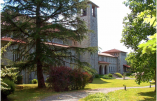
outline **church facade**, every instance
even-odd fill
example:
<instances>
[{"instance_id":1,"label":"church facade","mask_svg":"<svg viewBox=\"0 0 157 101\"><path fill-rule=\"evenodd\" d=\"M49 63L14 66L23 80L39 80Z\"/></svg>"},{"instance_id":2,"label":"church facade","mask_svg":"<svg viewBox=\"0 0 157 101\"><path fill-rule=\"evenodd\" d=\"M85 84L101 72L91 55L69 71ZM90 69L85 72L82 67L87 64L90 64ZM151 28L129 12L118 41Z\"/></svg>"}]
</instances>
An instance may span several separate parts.
<instances>
[{"instance_id":1,"label":"church facade","mask_svg":"<svg viewBox=\"0 0 157 101\"><path fill-rule=\"evenodd\" d=\"M116 49L114 49L100 53L96 52L95 54L91 55L88 53L86 53L80 57L80 60L84 62L87 62L91 64L91 68L93 68L98 71L96 72L99 74L105 74L118 72L122 74L123 72L127 72L127 69L130 68L127 64L125 60L126 54L127 53ZM98 6L92 2L88 2L88 8L84 10L82 10L82 14L80 15L79 15L82 20L86 22L87 27L91 30L93 30L93 33L86 33L87 37L87 39L85 39L80 43L72 43L72 45L76 45L75 46L84 48L89 47L98 47L98 33L97 16L97 10ZM35 71L30 73L28 70L23 70L21 74L23 75L23 83L29 83L32 79L37 78L36 73ZM8 51L6 55L3 56L3 57L13 61L16 60L13 58L19 57L12 53L13 52ZM68 47L68 45L64 45L62 41L60 40L55 39L54 42L57 44L54 44L59 46L57 47ZM7 43L12 39L10 38L3 37L2 39L1 37L1 42L2 46ZM70 64L66 64L66 66L71 67ZM44 79L46 80L46 75L44 75Z\"/></svg>"}]
</instances>

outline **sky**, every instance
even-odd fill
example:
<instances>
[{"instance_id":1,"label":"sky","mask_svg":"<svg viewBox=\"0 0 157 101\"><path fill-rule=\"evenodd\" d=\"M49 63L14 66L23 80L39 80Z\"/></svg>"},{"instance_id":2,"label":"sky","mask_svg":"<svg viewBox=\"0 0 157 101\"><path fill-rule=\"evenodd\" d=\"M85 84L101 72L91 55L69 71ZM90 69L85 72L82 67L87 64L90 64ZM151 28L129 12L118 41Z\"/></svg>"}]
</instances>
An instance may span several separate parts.
<instances>
[{"instance_id":1,"label":"sky","mask_svg":"<svg viewBox=\"0 0 157 101\"><path fill-rule=\"evenodd\" d=\"M127 17L127 13L129 14L131 12L122 2L126 0L90 0L94 3L100 7L98 9L97 7L98 24L98 46L102 49L100 50L101 52L106 51L112 49L116 49L130 53L130 49L128 49L121 43L120 42L122 35L123 23L122 25L123 19L126 15Z\"/></svg>"},{"instance_id":2,"label":"sky","mask_svg":"<svg viewBox=\"0 0 157 101\"><path fill-rule=\"evenodd\" d=\"M123 44L124 43L120 43L120 40L122 36L122 32L123 26L122 22L124 17L127 16L127 12L129 14L131 12L122 2L126 0L90 0L93 2L100 7L97 9L98 21L98 46L102 49L100 50L101 52L106 51L112 49L116 49L130 53L131 49L127 49ZM4 1L0 0L0 4L1 3Z\"/></svg>"}]
</instances>

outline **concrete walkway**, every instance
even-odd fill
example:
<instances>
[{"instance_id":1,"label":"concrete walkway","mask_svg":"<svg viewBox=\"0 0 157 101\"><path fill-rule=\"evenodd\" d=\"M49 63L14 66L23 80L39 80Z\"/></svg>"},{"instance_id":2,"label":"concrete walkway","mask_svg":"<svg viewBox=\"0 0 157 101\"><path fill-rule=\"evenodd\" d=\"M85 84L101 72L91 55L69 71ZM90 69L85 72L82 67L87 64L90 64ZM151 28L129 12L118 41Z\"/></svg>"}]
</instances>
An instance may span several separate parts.
<instances>
[{"instance_id":1,"label":"concrete walkway","mask_svg":"<svg viewBox=\"0 0 157 101\"><path fill-rule=\"evenodd\" d=\"M83 98L90 94L93 94L99 92L106 93L122 89L124 89L124 87L119 87L117 88L109 88L97 89L87 90L73 91L65 92L58 94L47 97L44 99L39 101L77 101L81 98ZM125 89L134 88L149 88L149 86L146 86L142 87L128 87ZM153 86L151 87L156 87L154 86Z\"/></svg>"}]
</instances>

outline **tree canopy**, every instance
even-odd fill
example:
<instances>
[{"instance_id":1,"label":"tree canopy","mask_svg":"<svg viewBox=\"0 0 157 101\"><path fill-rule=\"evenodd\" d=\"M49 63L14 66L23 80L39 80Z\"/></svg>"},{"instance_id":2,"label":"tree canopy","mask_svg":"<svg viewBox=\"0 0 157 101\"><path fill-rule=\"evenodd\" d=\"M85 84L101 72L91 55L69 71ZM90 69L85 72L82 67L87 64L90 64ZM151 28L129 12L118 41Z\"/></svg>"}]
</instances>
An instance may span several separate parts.
<instances>
[{"instance_id":1,"label":"tree canopy","mask_svg":"<svg viewBox=\"0 0 157 101\"><path fill-rule=\"evenodd\" d=\"M136 73L136 81L139 85L142 82L148 82L153 79L154 79L156 83L156 35L155 31L156 27L156 8L155 10L156 1L152 0L146 0L148 1L141 0L137 0L137 2L133 0L129 0L130 8L132 9L132 13L127 16L129 16L134 14L134 16L129 19L129 22L125 23L128 26L125 26L123 31L122 34L123 37L121 41L128 47L130 47L135 50L129 54L128 55L126 59L131 65L131 67ZM127 4L126 2L125 4ZM143 40L143 44L142 42ZM141 8L142 7L144 8ZM156 91L156 88L155 89Z\"/></svg>"},{"instance_id":2,"label":"tree canopy","mask_svg":"<svg viewBox=\"0 0 157 101\"><path fill-rule=\"evenodd\" d=\"M64 47L59 47L53 44L53 40L60 40L65 44L70 45L70 41L75 41L80 42L87 37L85 33L89 33L89 29L86 26L85 22L80 19L77 15L81 13L81 9L86 9L88 0L5 0L4 7L2 11L2 36L9 36L13 39L15 39L19 41L11 44L16 46L13 52L19 53L19 58L17 59L22 61L19 66L23 68L27 68L31 67L32 68L37 67L37 71L38 85L39 88L45 87L43 76L43 67L56 66L63 65L66 63L76 64L80 68L87 69L85 70L90 70L90 64L85 62L81 62L78 57L86 51L92 53L97 51L97 49L92 47L81 48L72 46ZM75 54L71 53L75 50ZM71 60L70 61L65 60Z\"/></svg>"},{"instance_id":3,"label":"tree canopy","mask_svg":"<svg viewBox=\"0 0 157 101\"><path fill-rule=\"evenodd\" d=\"M156 6L156 0L128 0L123 3L131 10L131 13L126 16L123 20L124 28L122 32L122 36L121 43L125 43L123 44L128 48L133 48L131 49L136 50L138 49L138 45L142 42L140 41L146 41L150 40L148 38L149 35L153 35L156 31L156 28L155 28L151 25L147 23L143 23L144 19L143 17L137 17L137 13L138 14L147 10L153 11L154 10ZM133 21L136 19L138 19L138 21ZM153 13L155 12L151 12Z\"/></svg>"}]
</instances>

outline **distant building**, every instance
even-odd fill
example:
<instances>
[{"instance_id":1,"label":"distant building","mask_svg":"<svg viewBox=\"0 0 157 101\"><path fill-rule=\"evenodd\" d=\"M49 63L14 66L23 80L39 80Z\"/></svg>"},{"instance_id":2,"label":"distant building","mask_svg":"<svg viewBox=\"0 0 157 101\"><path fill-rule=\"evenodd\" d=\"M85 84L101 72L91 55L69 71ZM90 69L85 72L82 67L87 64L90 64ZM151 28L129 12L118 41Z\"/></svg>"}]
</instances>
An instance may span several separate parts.
<instances>
[{"instance_id":1,"label":"distant building","mask_svg":"<svg viewBox=\"0 0 157 101\"><path fill-rule=\"evenodd\" d=\"M130 72L128 71L130 68L130 66L128 66L126 60L125 61L126 56L126 52L115 49L113 49L111 50L105 51L101 53L98 53L99 59L98 61L99 65L99 74L105 74L118 72L122 74L124 73L122 72Z\"/></svg>"}]
</instances>

